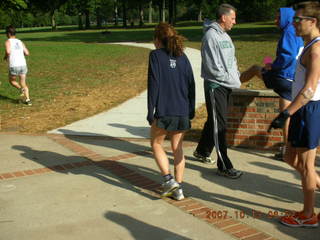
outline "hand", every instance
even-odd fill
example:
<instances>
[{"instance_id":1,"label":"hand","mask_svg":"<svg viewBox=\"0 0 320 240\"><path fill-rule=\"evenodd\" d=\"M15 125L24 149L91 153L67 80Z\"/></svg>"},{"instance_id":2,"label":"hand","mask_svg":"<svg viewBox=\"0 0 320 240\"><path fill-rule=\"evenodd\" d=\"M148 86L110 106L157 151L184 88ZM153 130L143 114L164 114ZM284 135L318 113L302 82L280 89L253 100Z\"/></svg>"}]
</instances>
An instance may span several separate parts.
<instances>
[{"instance_id":1,"label":"hand","mask_svg":"<svg viewBox=\"0 0 320 240\"><path fill-rule=\"evenodd\" d=\"M272 64L271 63L267 63L266 65L265 63L264 69L268 70L268 71L272 69Z\"/></svg>"},{"instance_id":2,"label":"hand","mask_svg":"<svg viewBox=\"0 0 320 240\"><path fill-rule=\"evenodd\" d=\"M285 110L282 112L272 121L268 130L269 133L273 127L275 129L283 128L287 119L291 116L290 115L288 111L289 110Z\"/></svg>"}]
</instances>

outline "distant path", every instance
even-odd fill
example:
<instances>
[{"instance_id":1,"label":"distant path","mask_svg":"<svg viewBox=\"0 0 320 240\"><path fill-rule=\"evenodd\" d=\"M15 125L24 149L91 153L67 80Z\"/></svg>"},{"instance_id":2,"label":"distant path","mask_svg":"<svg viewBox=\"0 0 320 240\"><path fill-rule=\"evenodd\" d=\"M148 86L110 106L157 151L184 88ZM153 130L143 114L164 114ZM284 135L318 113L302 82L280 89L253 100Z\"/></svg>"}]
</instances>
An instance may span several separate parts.
<instances>
[{"instance_id":1,"label":"distant path","mask_svg":"<svg viewBox=\"0 0 320 240\"><path fill-rule=\"evenodd\" d=\"M149 138L149 126L146 120L147 110L147 90L138 95L138 96L128 100L116 107L109 110L85 119L81 120L60 128L49 131L48 133L58 133L68 135L94 135L129 138ZM200 77L201 61L200 51L192 48L186 48L185 52L191 63L193 69L196 85L196 101L197 107L203 104L205 101L203 90L203 81ZM113 44L125 45L154 49L153 44L145 43L122 42Z\"/></svg>"}]
</instances>

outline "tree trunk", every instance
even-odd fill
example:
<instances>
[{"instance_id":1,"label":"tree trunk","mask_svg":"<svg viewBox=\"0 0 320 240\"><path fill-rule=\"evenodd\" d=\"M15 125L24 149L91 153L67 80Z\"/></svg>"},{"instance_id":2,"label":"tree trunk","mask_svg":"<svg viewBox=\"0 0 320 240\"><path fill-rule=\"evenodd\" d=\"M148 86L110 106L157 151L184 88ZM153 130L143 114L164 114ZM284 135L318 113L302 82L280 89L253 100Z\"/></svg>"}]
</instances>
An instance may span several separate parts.
<instances>
[{"instance_id":1,"label":"tree trunk","mask_svg":"<svg viewBox=\"0 0 320 240\"><path fill-rule=\"evenodd\" d=\"M85 27L86 29L90 29L91 25L90 27L90 14L89 10L85 10Z\"/></svg>"},{"instance_id":2,"label":"tree trunk","mask_svg":"<svg viewBox=\"0 0 320 240\"><path fill-rule=\"evenodd\" d=\"M126 1L123 1L123 6L122 4L123 10L122 8L123 12L123 27L125 27L126 29L127 25L127 18L126 5Z\"/></svg>"},{"instance_id":3,"label":"tree trunk","mask_svg":"<svg viewBox=\"0 0 320 240\"><path fill-rule=\"evenodd\" d=\"M163 0L162 3L162 22L165 22L165 0Z\"/></svg>"},{"instance_id":4,"label":"tree trunk","mask_svg":"<svg viewBox=\"0 0 320 240\"><path fill-rule=\"evenodd\" d=\"M115 26L118 26L118 11L117 0L115 0L114 3L114 22Z\"/></svg>"},{"instance_id":5,"label":"tree trunk","mask_svg":"<svg viewBox=\"0 0 320 240\"><path fill-rule=\"evenodd\" d=\"M149 15L148 22L151 23L152 23L152 1L149 1Z\"/></svg>"},{"instance_id":6,"label":"tree trunk","mask_svg":"<svg viewBox=\"0 0 320 240\"><path fill-rule=\"evenodd\" d=\"M96 14L97 28L101 28L102 26L101 12L101 8L99 7L97 8L96 9Z\"/></svg>"},{"instance_id":7,"label":"tree trunk","mask_svg":"<svg viewBox=\"0 0 320 240\"><path fill-rule=\"evenodd\" d=\"M175 19L176 13L175 15L176 5L175 0L169 0L169 23L172 25L176 24L175 23Z\"/></svg>"},{"instance_id":8,"label":"tree trunk","mask_svg":"<svg viewBox=\"0 0 320 240\"><path fill-rule=\"evenodd\" d=\"M55 17L55 11L54 9L51 13L51 17L52 31L56 31L57 27Z\"/></svg>"},{"instance_id":9,"label":"tree trunk","mask_svg":"<svg viewBox=\"0 0 320 240\"><path fill-rule=\"evenodd\" d=\"M162 2L159 2L158 6L159 12L159 19L158 19L160 23L162 20Z\"/></svg>"},{"instance_id":10,"label":"tree trunk","mask_svg":"<svg viewBox=\"0 0 320 240\"><path fill-rule=\"evenodd\" d=\"M202 22L202 11L200 8L198 15L198 22Z\"/></svg>"},{"instance_id":11,"label":"tree trunk","mask_svg":"<svg viewBox=\"0 0 320 240\"><path fill-rule=\"evenodd\" d=\"M139 25L140 27L144 25L144 19L143 8L141 4L139 4Z\"/></svg>"},{"instance_id":12,"label":"tree trunk","mask_svg":"<svg viewBox=\"0 0 320 240\"><path fill-rule=\"evenodd\" d=\"M83 28L82 15L82 13L79 13L78 16L78 27L81 31Z\"/></svg>"}]
</instances>

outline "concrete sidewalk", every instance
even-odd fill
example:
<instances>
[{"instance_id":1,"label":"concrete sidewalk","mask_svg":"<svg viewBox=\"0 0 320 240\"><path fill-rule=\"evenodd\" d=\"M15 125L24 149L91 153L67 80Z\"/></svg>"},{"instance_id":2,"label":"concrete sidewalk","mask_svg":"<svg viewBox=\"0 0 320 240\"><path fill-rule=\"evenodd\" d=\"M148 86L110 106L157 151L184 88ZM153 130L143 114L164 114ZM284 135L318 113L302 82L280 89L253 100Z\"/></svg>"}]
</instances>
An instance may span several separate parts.
<instances>
[{"instance_id":1,"label":"concrete sidewalk","mask_svg":"<svg viewBox=\"0 0 320 240\"><path fill-rule=\"evenodd\" d=\"M287 211L300 209L302 205L299 178L285 163L270 159L271 154L237 149L230 150L230 155L236 166L244 171L244 176L236 181L217 176L215 172L216 166L204 164L196 161L191 155L195 144L187 141L184 148L187 159L184 188L188 200L180 202L159 198L158 191L160 181L159 172L150 152L148 140L85 136L72 136L54 135L34 136L7 134L1 133L0 138L0 236L0 240L30 239L34 240L53 239L199 239L274 239L288 240L295 239L316 240L320 234L320 229L294 229L283 226L277 222L277 215L283 215ZM229 219L217 219L216 214L228 215ZM319 193L317 194L316 211L320 211Z\"/></svg>"},{"instance_id":2,"label":"concrete sidewalk","mask_svg":"<svg viewBox=\"0 0 320 240\"><path fill-rule=\"evenodd\" d=\"M101 136L124 137L145 138L149 137L149 127L146 119L147 113L147 92L145 91L141 93L141 94L134 98L129 100L110 110L96 115L50 131L48 133L54 133L71 135L75 132L80 135L94 135ZM203 81L200 77L201 63L200 51L196 49L186 48L185 52L189 59L193 69L196 86L196 102L197 106L202 105L205 101L203 87ZM146 43L130 43L122 42L117 44L154 49L154 45Z\"/></svg>"}]
</instances>

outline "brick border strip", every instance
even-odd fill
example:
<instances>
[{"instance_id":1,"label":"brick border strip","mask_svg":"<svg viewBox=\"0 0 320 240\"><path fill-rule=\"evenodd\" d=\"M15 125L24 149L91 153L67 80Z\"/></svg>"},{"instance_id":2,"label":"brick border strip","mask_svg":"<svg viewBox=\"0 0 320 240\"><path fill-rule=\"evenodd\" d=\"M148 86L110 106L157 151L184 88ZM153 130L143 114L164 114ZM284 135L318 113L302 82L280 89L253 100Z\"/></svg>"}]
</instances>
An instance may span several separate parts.
<instances>
[{"instance_id":1,"label":"brick border strip","mask_svg":"<svg viewBox=\"0 0 320 240\"><path fill-rule=\"evenodd\" d=\"M147 193L155 197L160 198L161 184L158 183L122 165L116 160L121 160L143 155L145 156L153 154L147 151L141 151L109 157L103 156L81 145L74 142L63 135L53 134L49 134L46 136L59 144L89 160L86 161L57 165L49 167L22 171L11 173L0 174L0 180L37 174L43 174L49 172L56 171L58 172L72 168L87 166L92 165L96 165L129 182L134 186L141 188ZM176 201L169 198L163 198L164 201L178 208L184 212L192 215L200 220L204 221L214 227L219 229L237 239L246 240L277 240L271 236L254 228L247 224L231 218L211 218L208 213L215 210L200 202L188 197L181 201ZM193 144L185 144L186 147L195 145ZM119 138L115 138L112 140L116 140Z\"/></svg>"}]
</instances>

